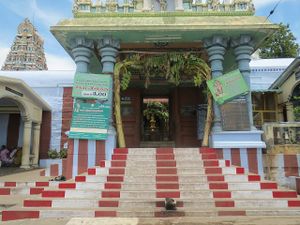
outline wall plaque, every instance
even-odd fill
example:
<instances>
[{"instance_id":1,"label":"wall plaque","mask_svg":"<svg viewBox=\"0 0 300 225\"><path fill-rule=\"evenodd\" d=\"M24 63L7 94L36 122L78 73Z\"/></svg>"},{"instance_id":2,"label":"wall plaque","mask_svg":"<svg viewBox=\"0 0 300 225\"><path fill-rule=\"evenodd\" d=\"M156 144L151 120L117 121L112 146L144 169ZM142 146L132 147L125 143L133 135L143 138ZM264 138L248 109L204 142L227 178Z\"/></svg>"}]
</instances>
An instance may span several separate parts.
<instances>
[{"instance_id":1,"label":"wall plaque","mask_svg":"<svg viewBox=\"0 0 300 225\"><path fill-rule=\"evenodd\" d=\"M227 103L226 103L221 106L220 105L221 113L223 130L226 131L246 131L251 130L249 120L247 107L247 103L246 99L236 99L232 101Z\"/></svg>"}]
</instances>

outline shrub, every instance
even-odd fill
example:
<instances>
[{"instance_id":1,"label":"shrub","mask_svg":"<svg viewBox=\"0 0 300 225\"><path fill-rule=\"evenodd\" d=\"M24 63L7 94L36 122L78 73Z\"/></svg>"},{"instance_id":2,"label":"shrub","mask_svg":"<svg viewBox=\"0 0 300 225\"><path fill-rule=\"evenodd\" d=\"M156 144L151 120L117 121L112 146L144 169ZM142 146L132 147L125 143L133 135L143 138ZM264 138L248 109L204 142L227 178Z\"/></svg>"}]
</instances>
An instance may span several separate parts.
<instances>
[{"instance_id":1,"label":"shrub","mask_svg":"<svg viewBox=\"0 0 300 225\"><path fill-rule=\"evenodd\" d=\"M55 159L59 157L59 153L55 150L57 149L50 149L48 152L48 157L51 159Z\"/></svg>"},{"instance_id":2,"label":"shrub","mask_svg":"<svg viewBox=\"0 0 300 225\"><path fill-rule=\"evenodd\" d=\"M67 158L67 153L68 149L64 148L60 150L59 155L60 158Z\"/></svg>"}]
</instances>

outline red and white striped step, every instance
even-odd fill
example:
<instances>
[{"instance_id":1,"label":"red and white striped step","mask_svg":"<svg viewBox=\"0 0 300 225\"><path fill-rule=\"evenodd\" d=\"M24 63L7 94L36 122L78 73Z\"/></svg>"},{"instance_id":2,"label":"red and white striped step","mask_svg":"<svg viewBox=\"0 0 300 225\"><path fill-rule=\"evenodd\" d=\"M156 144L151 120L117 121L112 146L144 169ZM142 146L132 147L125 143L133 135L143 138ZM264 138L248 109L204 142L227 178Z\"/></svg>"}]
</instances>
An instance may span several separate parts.
<instances>
[{"instance_id":1,"label":"red and white striped step","mask_svg":"<svg viewBox=\"0 0 300 225\"><path fill-rule=\"evenodd\" d=\"M300 200L295 191L279 190L276 183L269 181L263 181L259 175L251 174L246 174L244 168L232 166L229 160L219 159L214 149L206 148L148 148L136 149L115 149L111 161L100 161L100 167L89 168L87 172L75 177L75 180L59 183L53 182L20 184L16 183L0 183L0 193L13 193L14 189L20 188L29 189L36 188L36 195L24 200L22 208L16 207L2 212L2 221L26 218L61 217L114 217L151 217L184 216L196 217L203 216L247 216L291 215L300 216ZM174 212L164 211L164 197L171 197L177 200L178 209Z\"/></svg>"}]
</instances>

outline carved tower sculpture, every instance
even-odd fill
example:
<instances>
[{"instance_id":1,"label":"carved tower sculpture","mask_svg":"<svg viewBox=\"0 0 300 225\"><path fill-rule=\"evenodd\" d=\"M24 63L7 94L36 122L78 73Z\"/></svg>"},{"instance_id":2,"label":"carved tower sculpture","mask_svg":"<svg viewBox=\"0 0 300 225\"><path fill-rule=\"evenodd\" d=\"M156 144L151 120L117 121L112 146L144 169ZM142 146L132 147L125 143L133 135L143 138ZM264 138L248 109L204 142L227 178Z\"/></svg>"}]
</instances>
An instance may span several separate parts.
<instances>
[{"instance_id":1,"label":"carved tower sculpture","mask_svg":"<svg viewBox=\"0 0 300 225\"><path fill-rule=\"evenodd\" d=\"M47 70L46 58L45 57L43 45L44 43L43 39L40 37L33 25L27 18L18 26L17 34L13 43L10 51L8 55L2 68L2 70Z\"/></svg>"}]
</instances>

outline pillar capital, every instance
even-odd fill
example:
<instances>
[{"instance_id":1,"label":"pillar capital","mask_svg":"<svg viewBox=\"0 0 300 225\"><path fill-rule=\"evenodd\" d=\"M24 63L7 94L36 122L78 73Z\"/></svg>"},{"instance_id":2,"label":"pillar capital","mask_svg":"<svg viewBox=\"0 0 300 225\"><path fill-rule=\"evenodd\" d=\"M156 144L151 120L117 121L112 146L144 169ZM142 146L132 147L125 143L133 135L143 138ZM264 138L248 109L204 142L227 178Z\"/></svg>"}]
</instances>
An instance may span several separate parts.
<instances>
[{"instance_id":1,"label":"pillar capital","mask_svg":"<svg viewBox=\"0 0 300 225\"><path fill-rule=\"evenodd\" d=\"M241 46L252 46L252 47L254 46L253 39L250 35L246 35L247 34L243 35L240 35L240 37L232 39L231 42L231 47L234 48Z\"/></svg>"},{"instance_id":2,"label":"pillar capital","mask_svg":"<svg viewBox=\"0 0 300 225\"><path fill-rule=\"evenodd\" d=\"M88 67L90 63L90 59L92 55L94 44L92 40L84 38L85 37L77 37L70 40L70 45L72 49L72 51L71 51L74 58L74 60L76 64L76 71L79 72L85 73L88 72Z\"/></svg>"},{"instance_id":3,"label":"pillar capital","mask_svg":"<svg viewBox=\"0 0 300 225\"><path fill-rule=\"evenodd\" d=\"M114 66L116 61L116 58L118 54L118 49L120 48L120 44L119 40L113 38L109 36L104 36L97 41L97 48L101 57L101 61L103 69L102 70L103 74L104 73L112 74L114 70Z\"/></svg>"},{"instance_id":4,"label":"pillar capital","mask_svg":"<svg viewBox=\"0 0 300 225\"><path fill-rule=\"evenodd\" d=\"M77 37L70 39L70 46L72 50L76 48L81 47L92 49L93 49L94 45L93 40L85 38L86 37Z\"/></svg>"},{"instance_id":5,"label":"pillar capital","mask_svg":"<svg viewBox=\"0 0 300 225\"><path fill-rule=\"evenodd\" d=\"M210 38L205 39L204 42L204 47L208 49L209 48L215 46L220 46L224 48L226 48L228 44L228 41L229 39L220 35L216 35Z\"/></svg>"},{"instance_id":6,"label":"pillar capital","mask_svg":"<svg viewBox=\"0 0 300 225\"><path fill-rule=\"evenodd\" d=\"M109 36L103 36L105 37L101 37L97 42L97 47L99 50L103 48L108 47L118 49L120 48L120 41Z\"/></svg>"}]
</instances>

